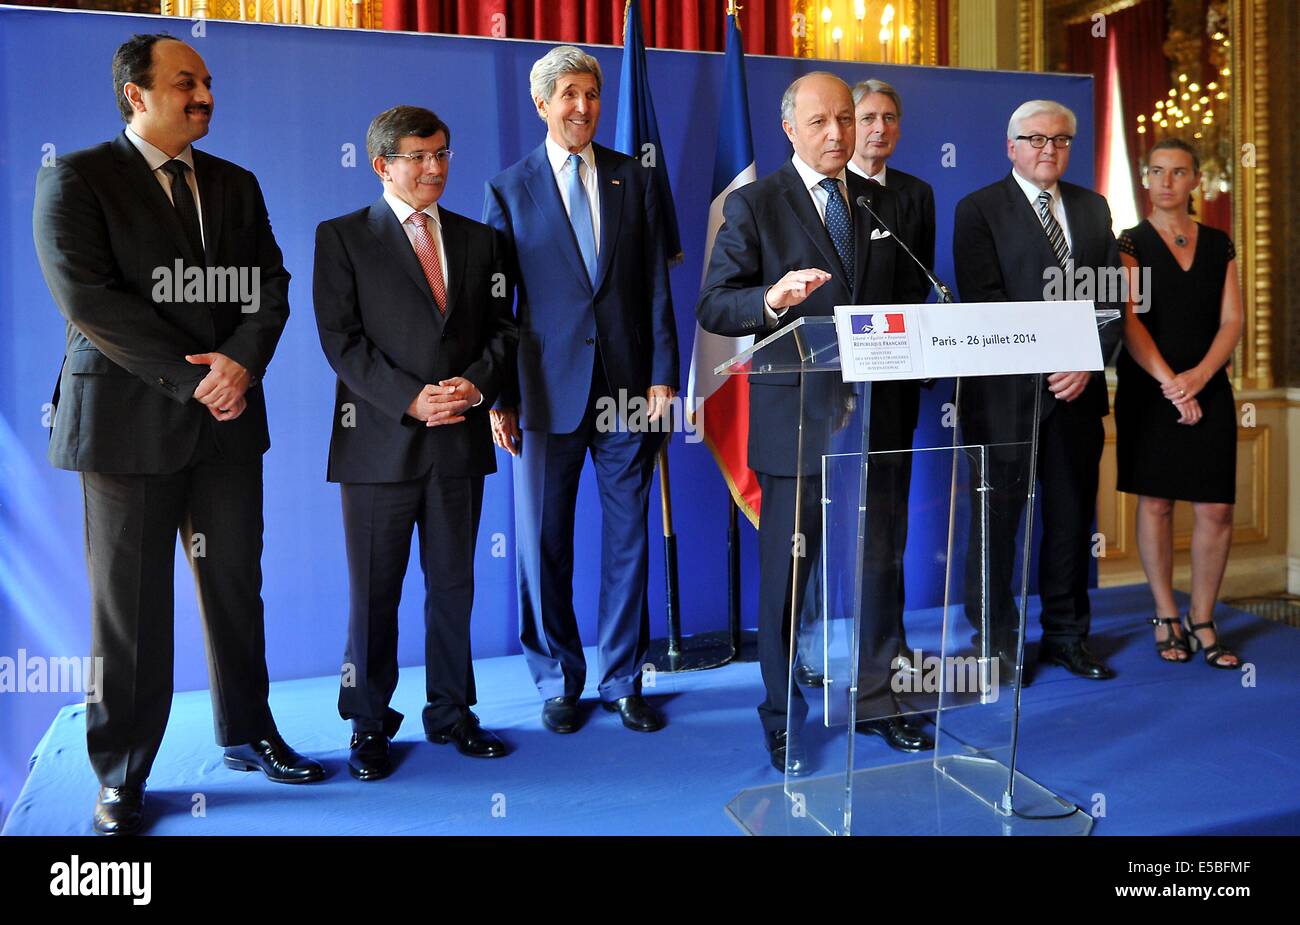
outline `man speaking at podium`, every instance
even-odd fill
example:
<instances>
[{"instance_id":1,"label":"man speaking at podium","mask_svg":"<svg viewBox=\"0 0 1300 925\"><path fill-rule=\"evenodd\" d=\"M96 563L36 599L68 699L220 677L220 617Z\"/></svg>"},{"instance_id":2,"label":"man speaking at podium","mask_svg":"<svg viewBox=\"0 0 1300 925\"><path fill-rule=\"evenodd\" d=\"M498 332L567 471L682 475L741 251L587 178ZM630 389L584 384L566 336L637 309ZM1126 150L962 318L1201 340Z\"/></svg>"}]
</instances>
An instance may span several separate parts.
<instances>
[{"instance_id":1,"label":"man speaking at podium","mask_svg":"<svg viewBox=\"0 0 1300 925\"><path fill-rule=\"evenodd\" d=\"M854 103L848 85L832 74L812 71L787 87L781 102L782 126L794 149L793 158L770 175L729 195L696 311L703 329L726 336L766 335L805 316L831 316L836 304L889 304L905 301L910 273L903 273L891 233L856 203L866 196L885 223L897 228L898 208L894 193L845 170L856 144ZM766 697L759 710L773 767L794 774L807 773L806 760L787 739L787 719L797 726L807 708L797 686L789 687L791 614L802 612L802 597L820 552L820 512L814 492L799 492L800 375L778 374L750 378L749 462L762 489L758 650ZM895 715L888 682L889 662L898 654L897 624L873 626L873 613L864 613L860 632L859 713L873 718L858 723L858 731L881 735L895 748L914 752L934 745L925 734ZM874 445L881 430L896 427L897 409L872 398L870 439ZM810 408L836 405L845 388L838 376L827 374L808 386L827 390L825 397L804 403ZM806 541L802 556L792 556L792 537L796 531L796 505L802 503L797 524ZM787 697L799 715L787 718ZM818 470L809 463L802 474L815 477Z\"/></svg>"}]
</instances>

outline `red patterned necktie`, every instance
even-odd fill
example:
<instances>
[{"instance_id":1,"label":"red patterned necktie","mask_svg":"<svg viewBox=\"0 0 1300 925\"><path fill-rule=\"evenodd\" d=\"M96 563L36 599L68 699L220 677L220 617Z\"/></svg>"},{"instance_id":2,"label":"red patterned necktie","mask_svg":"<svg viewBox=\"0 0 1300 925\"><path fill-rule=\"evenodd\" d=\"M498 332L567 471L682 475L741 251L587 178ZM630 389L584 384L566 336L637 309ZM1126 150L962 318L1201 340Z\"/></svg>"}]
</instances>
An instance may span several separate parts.
<instances>
[{"instance_id":1,"label":"red patterned necktie","mask_svg":"<svg viewBox=\"0 0 1300 925\"><path fill-rule=\"evenodd\" d=\"M406 221L413 226L414 249L433 295L435 303L440 313L445 313L446 303L446 288L435 240L427 227L428 215L421 211L414 211Z\"/></svg>"}]
</instances>

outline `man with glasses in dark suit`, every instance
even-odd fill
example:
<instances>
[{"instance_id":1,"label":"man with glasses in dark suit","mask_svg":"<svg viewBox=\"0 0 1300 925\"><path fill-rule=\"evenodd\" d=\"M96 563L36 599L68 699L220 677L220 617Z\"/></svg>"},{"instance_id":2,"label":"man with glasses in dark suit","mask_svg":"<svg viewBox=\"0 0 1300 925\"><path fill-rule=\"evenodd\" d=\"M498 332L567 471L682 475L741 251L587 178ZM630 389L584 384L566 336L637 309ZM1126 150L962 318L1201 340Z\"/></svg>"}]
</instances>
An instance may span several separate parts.
<instances>
[{"instance_id":1,"label":"man with glasses in dark suit","mask_svg":"<svg viewBox=\"0 0 1300 925\"><path fill-rule=\"evenodd\" d=\"M1053 275L1121 267L1108 204L1100 194L1060 179L1068 166L1077 119L1067 107L1050 100L1030 100L1016 109L1008 124L1006 150L1013 167L1008 176L965 197L957 206L954 221L953 258L960 299L966 302L1043 301ZM1088 580L1103 434L1102 420L1108 412L1107 388L1102 372L1061 371L1042 377L1037 466L1043 523L1038 575L1043 633L1038 660L1059 665L1084 678L1104 681L1114 674L1085 645L1090 625ZM1006 660L1013 655L1018 614L1011 590L1015 537L1025 504L1023 480L1009 471L999 471L997 453L991 453L989 465L993 489L988 544L991 649ZM1030 427L1038 376L998 376L964 379L959 414L965 443L992 444L1026 440ZM977 529L972 528L966 580L967 619L978 629L981 595ZM1119 323L1100 328L1102 356L1112 356L1122 332ZM1123 303L1098 303L1098 307L1119 308ZM1021 490L998 490L1018 481ZM1003 464L1016 469L1020 460Z\"/></svg>"},{"instance_id":2,"label":"man with glasses in dark suit","mask_svg":"<svg viewBox=\"0 0 1300 925\"><path fill-rule=\"evenodd\" d=\"M424 585L426 703L422 718L426 737L471 757L494 758L507 754L506 744L477 722L470 639L475 549L485 477L497 469L487 413L513 360L516 338L496 237L491 228L439 206L451 170L450 128L429 109L399 105L374 117L366 134L367 153L384 193L369 206L322 223L317 230L313 294L321 346L338 377L327 479L340 484L350 584L349 631L338 710L353 726L348 770L357 780L379 780L391 772L390 743L403 717L389 706L398 681L398 608L414 530L418 531Z\"/></svg>"}]
</instances>

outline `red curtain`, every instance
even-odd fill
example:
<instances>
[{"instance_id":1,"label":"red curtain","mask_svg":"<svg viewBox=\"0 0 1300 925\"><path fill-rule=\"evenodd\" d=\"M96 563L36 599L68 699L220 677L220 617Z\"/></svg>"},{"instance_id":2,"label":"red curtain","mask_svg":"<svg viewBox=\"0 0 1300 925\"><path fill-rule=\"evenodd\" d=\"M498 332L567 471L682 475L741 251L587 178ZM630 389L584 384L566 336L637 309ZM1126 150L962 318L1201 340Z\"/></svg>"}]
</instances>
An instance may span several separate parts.
<instances>
[{"instance_id":1,"label":"red curtain","mask_svg":"<svg viewBox=\"0 0 1300 925\"><path fill-rule=\"evenodd\" d=\"M1110 80L1118 80L1125 137L1134 192L1139 215L1144 216L1150 212L1149 196L1141 183L1141 166L1153 142L1152 133L1138 134L1136 118L1139 114L1151 115L1156 102L1167 98L1171 78L1169 62L1161 51L1167 33L1169 0L1143 0L1139 4L1105 16L1106 35L1104 39L1093 34L1094 24L1091 20L1068 26L1068 60L1070 70L1094 75L1094 123L1097 127L1095 159L1098 190L1105 196L1109 164ZM1232 207L1231 194L1221 194L1214 199L1203 202L1200 221L1231 233Z\"/></svg>"},{"instance_id":2,"label":"red curtain","mask_svg":"<svg viewBox=\"0 0 1300 925\"><path fill-rule=\"evenodd\" d=\"M1070 71L1094 76L1093 95L1094 155L1096 189L1104 196L1108 195L1109 153L1111 139L1110 122L1111 81L1114 47L1108 22L1105 36L1095 34L1097 26L1090 20L1068 26L1067 33L1068 65Z\"/></svg>"},{"instance_id":3,"label":"red curtain","mask_svg":"<svg viewBox=\"0 0 1300 925\"><path fill-rule=\"evenodd\" d=\"M383 26L387 29L592 44L621 44L625 0L405 0L385 0ZM645 0L641 6L647 44L656 47L689 50L722 51L724 46L725 0ZM791 0L748 0L739 14L746 52L792 56Z\"/></svg>"},{"instance_id":4,"label":"red curtain","mask_svg":"<svg viewBox=\"0 0 1300 925\"><path fill-rule=\"evenodd\" d=\"M1156 101L1165 99L1170 85L1170 64L1161 51L1168 28L1168 0L1144 0L1137 5L1107 16L1108 34L1114 43L1117 61L1122 63L1117 72L1123 109L1126 145L1129 155L1135 195L1140 216L1148 215L1150 208L1149 198L1141 183L1141 165L1153 141L1151 133L1138 134L1136 118L1140 113L1150 117Z\"/></svg>"}]
</instances>

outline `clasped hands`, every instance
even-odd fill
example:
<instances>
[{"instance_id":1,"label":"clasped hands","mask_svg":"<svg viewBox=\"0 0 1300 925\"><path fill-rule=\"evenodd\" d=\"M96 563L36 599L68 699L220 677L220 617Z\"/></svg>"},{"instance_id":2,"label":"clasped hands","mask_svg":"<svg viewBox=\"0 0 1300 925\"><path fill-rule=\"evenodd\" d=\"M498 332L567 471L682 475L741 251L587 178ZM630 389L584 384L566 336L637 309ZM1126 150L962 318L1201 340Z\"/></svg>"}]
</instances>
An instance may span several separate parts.
<instances>
[{"instance_id":1,"label":"clasped hands","mask_svg":"<svg viewBox=\"0 0 1300 925\"><path fill-rule=\"evenodd\" d=\"M1161 385L1162 395L1172 403L1180 415L1178 423L1192 426L1202 419L1202 410L1196 397L1203 388L1208 378L1199 368L1193 368L1174 375Z\"/></svg>"},{"instance_id":2,"label":"clasped hands","mask_svg":"<svg viewBox=\"0 0 1300 925\"><path fill-rule=\"evenodd\" d=\"M209 371L194 390L193 397L204 405L217 421L230 421L239 417L247 407L245 394L253 379L248 370L236 361L221 353L213 352L185 356L186 361L192 364L209 366Z\"/></svg>"},{"instance_id":3,"label":"clasped hands","mask_svg":"<svg viewBox=\"0 0 1300 925\"><path fill-rule=\"evenodd\" d=\"M428 428L465 421L464 412L482 400L482 394L473 383L462 377L454 377L435 384L426 384L411 402L406 411L409 416L423 422Z\"/></svg>"}]
</instances>

